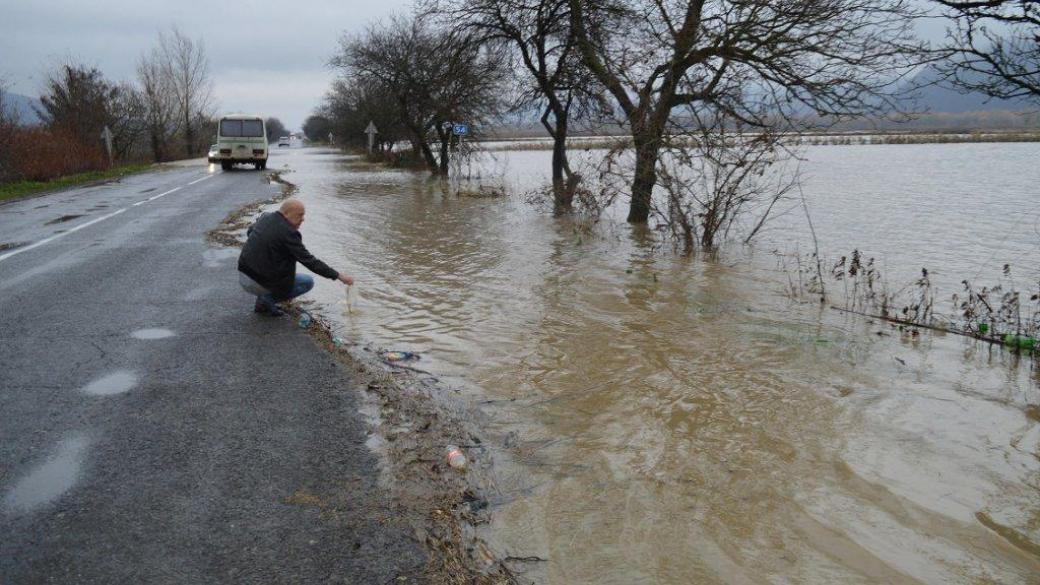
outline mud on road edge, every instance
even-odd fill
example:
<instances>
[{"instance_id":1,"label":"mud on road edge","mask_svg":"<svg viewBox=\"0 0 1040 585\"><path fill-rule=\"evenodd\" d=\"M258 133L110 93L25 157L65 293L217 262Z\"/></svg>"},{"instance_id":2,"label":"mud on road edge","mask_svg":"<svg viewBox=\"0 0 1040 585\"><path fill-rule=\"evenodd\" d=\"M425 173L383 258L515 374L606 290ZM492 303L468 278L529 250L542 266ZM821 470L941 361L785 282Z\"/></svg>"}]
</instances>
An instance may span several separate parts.
<instances>
[{"instance_id":1,"label":"mud on road edge","mask_svg":"<svg viewBox=\"0 0 1040 585\"><path fill-rule=\"evenodd\" d=\"M371 350L334 343L331 323L316 313L307 331L317 344L335 356L352 374L361 402L378 406L379 418L372 422L373 430L384 446L378 454L382 464L382 483L388 492L395 517L389 520L406 526L427 552L427 565L423 575L411 575L434 585L482 585L519 584L521 579L505 564L509 560L496 558L482 540L475 536L475 527L491 521L486 495L492 489L490 453L471 427L478 414L458 400L451 400L436 378L420 370L383 364ZM266 208L295 194L298 187L283 178L283 171L274 171L268 175L269 182L283 184L281 192L271 199L247 204L232 212L215 228L206 234L208 243L228 247L239 247L244 243L245 231L255 216ZM451 468L445 460L445 447L450 444L461 446L470 462L464 472ZM288 313L294 317L299 316L300 308L296 304Z\"/></svg>"}]
</instances>

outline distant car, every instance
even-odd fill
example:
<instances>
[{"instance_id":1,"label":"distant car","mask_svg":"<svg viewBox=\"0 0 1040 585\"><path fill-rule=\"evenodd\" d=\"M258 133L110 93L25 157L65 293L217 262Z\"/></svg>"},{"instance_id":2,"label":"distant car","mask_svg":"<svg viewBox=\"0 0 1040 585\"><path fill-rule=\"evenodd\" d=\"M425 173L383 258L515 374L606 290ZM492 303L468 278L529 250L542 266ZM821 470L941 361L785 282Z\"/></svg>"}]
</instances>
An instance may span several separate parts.
<instances>
[{"instance_id":1,"label":"distant car","mask_svg":"<svg viewBox=\"0 0 1040 585\"><path fill-rule=\"evenodd\" d=\"M213 144L210 148L208 154L208 163L215 163L219 161L217 157L219 152L219 147L217 144Z\"/></svg>"},{"instance_id":2,"label":"distant car","mask_svg":"<svg viewBox=\"0 0 1040 585\"><path fill-rule=\"evenodd\" d=\"M278 141L278 145L279 147L286 146L290 146L290 138L287 136L281 136Z\"/></svg>"}]
</instances>

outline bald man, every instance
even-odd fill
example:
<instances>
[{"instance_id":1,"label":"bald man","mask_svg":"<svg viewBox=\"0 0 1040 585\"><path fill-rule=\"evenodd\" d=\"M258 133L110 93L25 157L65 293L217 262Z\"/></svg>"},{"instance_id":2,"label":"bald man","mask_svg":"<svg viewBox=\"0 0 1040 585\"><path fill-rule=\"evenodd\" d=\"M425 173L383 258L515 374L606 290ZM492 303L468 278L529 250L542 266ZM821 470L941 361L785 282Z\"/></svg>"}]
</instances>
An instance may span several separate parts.
<instances>
[{"instance_id":1,"label":"bald man","mask_svg":"<svg viewBox=\"0 0 1040 585\"><path fill-rule=\"evenodd\" d=\"M338 280L348 285L353 285L353 278L338 272L311 254L303 244L299 228L304 220L305 208L302 202L294 199L285 200L277 212L263 214L247 231L248 239L241 252L238 262L241 287L257 296L254 312L275 316L283 314L277 303L303 295L314 287L313 277L296 274L296 262L300 263L316 274L332 280Z\"/></svg>"}]
</instances>

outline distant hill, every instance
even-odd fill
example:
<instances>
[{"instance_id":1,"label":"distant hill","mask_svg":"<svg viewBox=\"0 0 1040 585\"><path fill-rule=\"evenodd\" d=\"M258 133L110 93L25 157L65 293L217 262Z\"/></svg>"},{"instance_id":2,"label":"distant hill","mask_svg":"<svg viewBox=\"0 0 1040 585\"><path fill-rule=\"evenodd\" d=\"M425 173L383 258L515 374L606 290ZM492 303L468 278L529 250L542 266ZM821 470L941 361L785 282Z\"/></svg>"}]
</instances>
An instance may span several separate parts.
<instances>
[{"instance_id":1,"label":"distant hill","mask_svg":"<svg viewBox=\"0 0 1040 585\"><path fill-rule=\"evenodd\" d=\"M18 94L7 92L3 92L4 101L11 110L16 116L19 122L24 125L32 125L40 122L40 119L33 107L37 108L42 107L38 99Z\"/></svg>"},{"instance_id":2,"label":"distant hill","mask_svg":"<svg viewBox=\"0 0 1040 585\"><path fill-rule=\"evenodd\" d=\"M1036 110L1038 105L1018 100L1006 100L991 98L979 92L963 93L951 88L945 87L939 82L940 76L934 67L928 67L912 79L910 83L922 88L916 91L917 97L917 106L926 108L930 113L943 113L958 114L968 112L983 112Z\"/></svg>"}]
</instances>

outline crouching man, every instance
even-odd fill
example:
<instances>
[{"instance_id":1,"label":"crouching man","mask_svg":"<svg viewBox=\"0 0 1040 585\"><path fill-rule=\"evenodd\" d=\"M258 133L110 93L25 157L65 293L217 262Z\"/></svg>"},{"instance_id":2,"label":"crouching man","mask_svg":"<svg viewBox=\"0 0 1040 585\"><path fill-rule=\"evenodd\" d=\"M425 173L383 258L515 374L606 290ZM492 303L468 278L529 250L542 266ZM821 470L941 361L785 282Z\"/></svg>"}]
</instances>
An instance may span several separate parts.
<instances>
[{"instance_id":1,"label":"crouching man","mask_svg":"<svg viewBox=\"0 0 1040 585\"><path fill-rule=\"evenodd\" d=\"M296 262L300 263L316 274L349 285L353 284L353 277L338 272L311 254L303 244L299 228L304 219L305 209L301 201L290 199L283 203L277 212L263 214L247 232L248 238L239 256L238 265L241 286L250 293L256 295L255 312L275 316L283 314L277 303L303 295L314 286L313 277L296 274Z\"/></svg>"}]
</instances>

